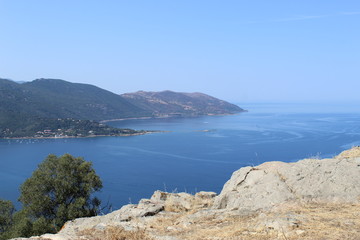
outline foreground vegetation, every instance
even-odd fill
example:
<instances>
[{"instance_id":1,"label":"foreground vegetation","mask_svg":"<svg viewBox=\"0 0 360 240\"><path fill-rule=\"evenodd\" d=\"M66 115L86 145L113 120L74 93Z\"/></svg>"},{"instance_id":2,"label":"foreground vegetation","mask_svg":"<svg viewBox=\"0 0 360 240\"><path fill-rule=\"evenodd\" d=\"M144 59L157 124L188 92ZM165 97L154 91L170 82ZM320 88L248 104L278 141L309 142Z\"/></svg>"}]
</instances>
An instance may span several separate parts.
<instances>
[{"instance_id":1,"label":"foreground vegetation","mask_svg":"<svg viewBox=\"0 0 360 240\"><path fill-rule=\"evenodd\" d=\"M20 187L21 193L19 200L23 206L22 210L16 211L13 205L10 201L0 200L0 239L7 239L17 237L29 237L35 235L40 235L46 233L56 233L63 226L65 222L76 218L93 216L98 214L100 210L100 200L91 196L94 192L99 191L102 187L102 182L100 178L92 167L92 163L86 161L81 157L76 158L66 153L65 155L58 157L54 155L50 155L39 165L38 169L33 172L32 176L25 181Z\"/></svg>"}]
</instances>

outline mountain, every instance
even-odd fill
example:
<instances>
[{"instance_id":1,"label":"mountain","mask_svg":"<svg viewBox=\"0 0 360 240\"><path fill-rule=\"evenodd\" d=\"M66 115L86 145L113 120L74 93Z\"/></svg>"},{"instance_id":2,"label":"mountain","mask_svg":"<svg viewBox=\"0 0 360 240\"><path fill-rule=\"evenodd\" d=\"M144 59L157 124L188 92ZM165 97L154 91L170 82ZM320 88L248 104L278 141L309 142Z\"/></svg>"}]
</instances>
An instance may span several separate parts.
<instances>
[{"instance_id":1,"label":"mountain","mask_svg":"<svg viewBox=\"0 0 360 240\"><path fill-rule=\"evenodd\" d=\"M108 130L112 134L118 132L114 129L110 129L104 130L104 126L98 125L95 127L97 121L127 118L148 117L191 116L221 114L229 114L243 111L244 110L234 105L201 93L178 93L169 91L159 92L141 92L119 95L89 84L71 83L63 80L55 79L37 79L31 82L25 82L20 84L11 80L4 79L0 79L0 137L9 136L13 137L18 136L25 137L47 129L54 133L59 129L63 130L59 133L64 135L63 125L67 128L71 127L71 132L80 132L74 130L80 126L82 135L92 128L98 129L97 134L103 134ZM71 120L81 120L80 122Z\"/></svg>"},{"instance_id":2,"label":"mountain","mask_svg":"<svg viewBox=\"0 0 360 240\"><path fill-rule=\"evenodd\" d=\"M134 93L128 93L120 95L111 92L89 84L72 83L57 79L38 79L31 82L27 82L19 84L10 80L0 79L0 112L5 112L24 115L48 118L68 118L94 120L98 121L102 120L124 118L160 116L164 115L187 116L219 114L228 114L240 112L244 110L237 106L201 93L179 93L170 91L156 92L146 92L142 91Z\"/></svg>"},{"instance_id":3,"label":"mountain","mask_svg":"<svg viewBox=\"0 0 360 240\"><path fill-rule=\"evenodd\" d=\"M62 80L46 79L39 79L34 81L21 84L2 79L0 81L0 111L6 111L15 112L26 115L49 118L71 118L80 119L101 120L111 118L142 116L143 111L115 94L91 85L71 83Z\"/></svg>"},{"instance_id":4,"label":"mountain","mask_svg":"<svg viewBox=\"0 0 360 240\"><path fill-rule=\"evenodd\" d=\"M56 118L71 118L78 119L101 120L114 118L127 117L142 116L146 114L143 110L138 108L116 94L110 92L92 85L66 82L67 81L52 79L37 79L37 80L17 85L14 90L8 94L15 96L17 100L16 104L21 112L41 117Z\"/></svg>"},{"instance_id":5,"label":"mountain","mask_svg":"<svg viewBox=\"0 0 360 240\"><path fill-rule=\"evenodd\" d=\"M224 114L231 114L244 111L240 107L201 93L179 93L170 91L156 92L147 92L141 91L134 93L129 93L118 95L111 92L89 84L71 83L63 80L53 79L38 79L31 82L26 82L21 84L5 79L0 79L0 112L10 112L18 114L32 116L48 118L68 118L94 120L98 121L111 119L141 117L164 116L190 116Z\"/></svg>"},{"instance_id":6,"label":"mountain","mask_svg":"<svg viewBox=\"0 0 360 240\"><path fill-rule=\"evenodd\" d=\"M202 93L185 93L169 91L155 92L138 91L134 93L127 93L120 95L134 105L148 112L151 112L153 116L157 117L166 116L190 116L209 115L232 114L244 111L243 109L235 105Z\"/></svg>"},{"instance_id":7,"label":"mountain","mask_svg":"<svg viewBox=\"0 0 360 240\"><path fill-rule=\"evenodd\" d=\"M62 80L50 79L38 79L33 81L20 84L6 79L0 79L0 137L72 137L100 135L118 135L139 134L139 132L127 129L117 129L95 122L101 120L111 118L137 117L149 114L140 109L118 95L94 86L86 84L71 83Z\"/></svg>"}]
</instances>

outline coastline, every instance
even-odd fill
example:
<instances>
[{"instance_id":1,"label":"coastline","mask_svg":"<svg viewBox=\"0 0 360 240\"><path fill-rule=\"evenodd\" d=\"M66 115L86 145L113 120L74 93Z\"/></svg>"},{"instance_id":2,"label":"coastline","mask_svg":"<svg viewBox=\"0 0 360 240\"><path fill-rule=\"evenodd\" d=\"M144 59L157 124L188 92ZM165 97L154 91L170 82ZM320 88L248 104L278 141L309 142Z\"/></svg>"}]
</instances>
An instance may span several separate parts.
<instances>
[{"instance_id":1,"label":"coastline","mask_svg":"<svg viewBox=\"0 0 360 240\"><path fill-rule=\"evenodd\" d=\"M98 135L78 136L62 136L40 137L31 136L27 137L6 137L0 138L0 139L13 140L19 139L23 140L30 139L60 139L81 138L85 138L106 137L126 137L143 135L153 133L168 132L170 131L148 130L143 130L145 131L140 131L135 133L129 134L107 135L106 134L102 135ZM104 123L117 121L134 120L160 119L181 118L192 118L208 116L224 116L235 115L240 114L244 112L248 112L249 111L245 110L244 111L236 113L213 114L198 115L190 116L175 116L171 115L167 116L142 117L123 118L117 119L111 119L99 121L99 123ZM212 131L210 130L201 130L204 131Z\"/></svg>"},{"instance_id":2,"label":"coastline","mask_svg":"<svg viewBox=\"0 0 360 240\"><path fill-rule=\"evenodd\" d=\"M131 118L126 118L112 119L98 121L101 123L104 123L116 121L132 120L141 120L157 118L158 117L135 117Z\"/></svg>"},{"instance_id":3,"label":"coastline","mask_svg":"<svg viewBox=\"0 0 360 240\"><path fill-rule=\"evenodd\" d=\"M124 118L114 119L110 119L99 121L100 123L104 123L117 121L134 120L140 120L155 119L159 119L178 118L190 118L208 116L224 116L235 115L243 113L248 112L248 110L243 110L243 111L235 113L231 113L215 114L210 114L212 113L202 115L182 116L172 116L174 115L166 116L162 116L144 117L138 117Z\"/></svg>"},{"instance_id":4,"label":"coastline","mask_svg":"<svg viewBox=\"0 0 360 240\"><path fill-rule=\"evenodd\" d=\"M144 131L142 132L141 132L130 134L109 135L98 135L80 136L70 136L52 137L10 137L0 138L0 139L13 140L22 139L20 140L35 139L62 139L81 138L87 138L106 137L125 137L136 136L154 133L163 132L165 131Z\"/></svg>"}]
</instances>

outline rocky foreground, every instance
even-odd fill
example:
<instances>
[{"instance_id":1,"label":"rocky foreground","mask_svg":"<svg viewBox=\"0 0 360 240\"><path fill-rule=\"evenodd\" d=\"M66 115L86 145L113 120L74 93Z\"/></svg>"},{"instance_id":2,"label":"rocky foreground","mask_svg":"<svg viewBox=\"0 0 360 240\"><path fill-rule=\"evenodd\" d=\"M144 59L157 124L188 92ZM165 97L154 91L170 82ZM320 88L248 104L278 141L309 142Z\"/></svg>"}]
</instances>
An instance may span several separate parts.
<instances>
[{"instance_id":1,"label":"rocky foreground","mask_svg":"<svg viewBox=\"0 0 360 240\"><path fill-rule=\"evenodd\" d=\"M234 172L231 178L224 186L223 190L218 196L212 192L200 192L194 195L186 193L169 193L156 191L150 199L143 199L136 205L127 205L118 210L104 216L77 219L66 223L62 230L56 234L47 234L29 239L45 239L60 240L81 239L104 240L127 239L144 240L217 239L286 239L360 239L360 147L356 147L330 159L305 159L294 163L268 162L255 167L246 167Z\"/></svg>"}]
</instances>

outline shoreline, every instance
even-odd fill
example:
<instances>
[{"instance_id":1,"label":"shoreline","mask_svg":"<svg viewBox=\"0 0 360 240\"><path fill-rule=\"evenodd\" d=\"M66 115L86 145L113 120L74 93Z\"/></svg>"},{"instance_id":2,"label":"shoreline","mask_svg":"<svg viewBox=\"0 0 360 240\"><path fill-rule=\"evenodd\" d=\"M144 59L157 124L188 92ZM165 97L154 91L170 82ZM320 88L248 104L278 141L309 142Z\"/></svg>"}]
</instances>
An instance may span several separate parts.
<instances>
[{"instance_id":1,"label":"shoreline","mask_svg":"<svg viewBox=\"0 0 360 240\"><path fill-rule=\"evenodd\" d=\"M99 121L99 123L103 123L117 121L132 120L143 120L157 118L155 117L135 117L131 118L125 118L113 119L103 120Z\"/></svg>"},{"instance_id":2,"label":"shoreline","mask_svg":"<svg viewBox=\"0 0 360 240\"><path fill-rule=\"evenodd\" d=\"M177 118L192 118L196 117L215 116L226 116L235 115L243 113L248 112L248 110L245 110L240 112L234 113L215 114L207 114L203 115L185 116L162 116L144 117L138 117L124 118L114 119L102 120L98 122L103 123L118 121L133 120L141 120L154 119L158 119Z\"/></svg>"},{"instance_id":3,"label":"shoreline","mask_svg":"<svg viewBox=\"0 0 360 240\"><path fill-rule=\"evenodd\" d=\"M79 136L75 136L45 137L7 137L1 138L0 136L0 141L1 139L10 140L18 140L39 139L62 139L81 138L85 138L106 137L123 137L138 136L153 133L168 132L170 131L150 130L144 130L143 132L139 132L131 134L108 135L99 135ZM129 118L111 119L99 121L99 123L104 123L117 121L134 120L160 119L179 118L192 118L196 117L215 116L227 116L240 114L244 112L248 112L249 111L245 110L244 111L236 113L213 114L200 115L192 116L168 116L146 117L135 117ZM208 130L200 130L203 131L210 131Z\"/></svg>"}]
</instances>

